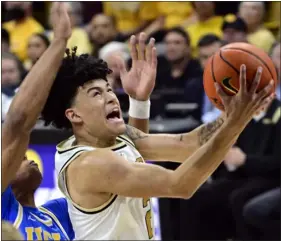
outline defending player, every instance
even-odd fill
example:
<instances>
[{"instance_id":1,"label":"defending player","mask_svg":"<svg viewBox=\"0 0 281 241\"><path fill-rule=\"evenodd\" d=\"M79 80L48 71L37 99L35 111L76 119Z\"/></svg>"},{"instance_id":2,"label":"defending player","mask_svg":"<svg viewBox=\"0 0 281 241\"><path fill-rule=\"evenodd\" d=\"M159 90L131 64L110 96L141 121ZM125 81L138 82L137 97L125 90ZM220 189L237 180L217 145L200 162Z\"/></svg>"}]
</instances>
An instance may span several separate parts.
<instances>
[{"instance_id":1,"label":"defending player","mask_svg":"<svg viewBox=\"0 0 281 241\"><path fill-rule=\"evenodd\" d=\"M18 229L26 240L69 240L74 238L74 234L68 214L67 209L67 204L64 198L51 201L41 207L36 208L34 200L34 193L41 183L42 177L37 165L33 162L26 160L25 155L28 145L30 133L37 120L42 109L45 103L56 73L62 61L67 41L71 34L70 21L63 3L57 3L53 6L52 10L56 24L54 28L54 40L46 51L38 61L23 82L11 105L4 122L2 136L2 181L1 185L2 191L2 219L12 223L14 227Z\"/></svg>"},{"instance_id":2,"label":"defending player","mask_svg":"<svg viewBox=\"0 0 281 241\"><path fill-rule=\"evenodd\" d=\"M241 66L239 93L233 97L229 97L217 86L225 107L225 115L210 124L201 126L192 132L179 135L149 135L124 124L122 117L118 100L106 80L106 76L109 70L103 62L88 55L77 56L74 51L64 59L43 111L43 117L47 125L51 123L59 128L73 129L74 136L58 145L55 159L59 182L59 186L69 201L69 214L78 240L90 240L153 239L154 234L151 216L150 197L168 197L189 198L212 173L222 161L227 152L260 106L271 100L272 96L266 97L273 86L273 82L257 94L255 92L260 79L262 69L258 71L250 90L246 89L246 66ZM148 87L147 72L156 67L156 53L155 48L149 48L145 57L145 36L141 33L138 54L136 46L136 39L133 35L130 41L132 46L133 71L127 73L122 62L119 63L123 76L129 76L135 73L139 78L136 89L137 93L145 93ZM171 171L155 165L144 164L142 159L158 161L175 161L184 163L176 170ZM141 100L148 100L148 95L144 95ZM132 96L134 92L129 90L128 94ZM150 65L143 65L146 61Z\"/></svg>"}]
</instances>

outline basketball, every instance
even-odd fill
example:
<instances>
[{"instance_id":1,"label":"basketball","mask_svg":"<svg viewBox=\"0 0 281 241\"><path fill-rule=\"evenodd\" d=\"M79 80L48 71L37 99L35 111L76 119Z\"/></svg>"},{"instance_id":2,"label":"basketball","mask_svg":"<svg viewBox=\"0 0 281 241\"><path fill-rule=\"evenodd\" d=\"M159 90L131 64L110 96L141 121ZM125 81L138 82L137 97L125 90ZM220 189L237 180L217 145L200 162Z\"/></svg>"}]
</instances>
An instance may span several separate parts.
<instances>
[{"instance_id":1,"label":"basketball","mask_svg":"<svg viewBox=\"0 0 281 241\"><path fill-rule=\"evenodd\" d=\"M254 78L258 67L261 66L263 69L260 83L258 87L257 92L265 87L269 83L272 78L275 82L275 89L277 84L277 73L274 65L270 57L262 50L254 46L247 43L233 43L224 46L209 59L204 71L204 88L206 94L214 105L221 110L225 110L222 102L216 91L214 83L218 82L226 93L231 96L236 94L239 89L239 80L240 66L245 63L246 67L247 87L249 89ZM272 92L274 92L273 88Z\"/></svg>"}]
</instances>

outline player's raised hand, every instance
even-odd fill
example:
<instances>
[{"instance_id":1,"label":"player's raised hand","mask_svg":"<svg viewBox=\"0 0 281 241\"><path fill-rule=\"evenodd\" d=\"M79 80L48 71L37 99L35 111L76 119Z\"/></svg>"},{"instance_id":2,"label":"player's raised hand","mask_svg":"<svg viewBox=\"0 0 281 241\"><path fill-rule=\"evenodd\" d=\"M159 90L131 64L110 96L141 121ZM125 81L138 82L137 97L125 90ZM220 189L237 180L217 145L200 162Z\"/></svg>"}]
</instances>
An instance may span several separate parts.
<instances>
[{"instance_id":1,"label":"player's raised hand","mask_svg":"<svg viewBox=\"0 0 281 241\"><path fill-rule=\"evenodd\" d=\"M68 14L67 11L65 3L61 2L54 2L52 6L51 13L53 22L54 38L68 40L70 37L72 32L71 27L70 19Z\"/></svg>"},{"instance_id":2,"label":"player's raised hand","mask_svg":"<svg viewBox=\"0 0 281 241\"><path fill-rule=\"evenodd\" d=\"M268 105L273 99L275 95L274 94L270 94L274 86L274 82L272 79L266 87L257 93L257 89L259 85L262 73L262 69L260 66L257 71L254 79L249 90L247 89L246 70L246 66L242 65L240 68L240 87L238 93L234 96L230 96L225 93L218 83L216 83L216 87L217 91L221 98L224 106L227 118L235 124L242 125L247 124L258 111L262 108Z\"/></svg>"},{"instance_id":3,"label":"player's raised hand","mask_svg":"<svg viewBox=\"0 0 281 241\"><path fill-rule=\"evenodd\" d=\"M124 61L120 58L116 59L118 67L120 71L120 76L123 88L124 88L125 92L133 98L141 101L148 100L154 88L155 84L157 64L157 57L155 45L155 39L151 38L148 45L145 44L147 38L145 33L141 33L139 37L139 42L137 48L137 41L135 35L131 36L130 41L130 52L132 59L132 67L129 72L126 70Z\"/></svg>"}]
</instances>

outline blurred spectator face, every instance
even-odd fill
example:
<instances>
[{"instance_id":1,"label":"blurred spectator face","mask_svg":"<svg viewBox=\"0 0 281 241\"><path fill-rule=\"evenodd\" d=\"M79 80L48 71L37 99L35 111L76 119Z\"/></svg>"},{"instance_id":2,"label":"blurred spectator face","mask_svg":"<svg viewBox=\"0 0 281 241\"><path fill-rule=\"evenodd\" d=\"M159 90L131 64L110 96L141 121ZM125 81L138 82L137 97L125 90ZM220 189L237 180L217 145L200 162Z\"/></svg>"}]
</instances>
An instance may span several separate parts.
<instances>
[{"instance_id":1,"label":"blurred spectator face","mask_svg":"<svg viewBox=\"0 0 281 241\"><path fill-rule=\"evenodd\" d=\"M113 40L117 33L116 29L113 22L111 18L105 15L101 14L99 14L92 19L91 25L91 29L90 36L94 43L101 45L103 45L108 42L112 40Z\"/></svg>"},{"instance_id":2,"label":"blurred spectator face","mask_svg":"<svg viewBox=\"0 0 281 241\"><path fill-rule=\"evenodd\" d=\"M17 64L16 60L9 58L2 58L2 76L1 85L2 87L6 87L13 86L19 84L21 80L21 76L20 71Z\"/></svg>"},{"instance_id":3,"label":"blurred spectator face","mask_svg":"<svg viewBox=\"0 0 281 241\"><path fill-rule=\"evenodd\" d=\"M241 2L240 6L239 7L239 14L241 18L243 18L247 25L251 25L261 23L264 15L264 3L262 2Z\"/></svg>"},{"instance_id":4,"label":"blurred spectator face","mask_svg":"<svg viewBox=\"0 0 281 241\"><path fill-rule=\"evenodd\" d=\"M187 43L185 38L180 34L175 32L169 32L165 37L165 46L166 50L165 55L167 59L168 60L172 62L176 61L181 60L186 56L189 56L190 52L190 48Z\"/></svg>"},{"instance_id":5,"label":"blurred spectator face","mask_svg":"<svg viewBox=\"0 0 281 241\"><path fill-rule=\"evenodd\" d=\"M25 18L32 3L33 2L16 1L14 2L8 1L4 3L6 4L5 5L7 10L6 16L5 16L7 21L14 20L20 20L24 18Z\"/></svg>"},{"instance_id":6,"label":"blurred spectator face","mask_svg":"<svg viewBox=\"0 0 281 241\"><path fill-rule=\"evenodd\" d=\"M280 50L280 42L279 44L275 46L272 52L272 53L271 57L274 64L276 66L279 78L280 80L281 68L280 57L281 59Z\"/></svg>"},{"instance_id":7,"label":"blurred spectator face","mask_svg":"<svg viewBox=\"0 0 281 241\"><path fill-rule=\"evenodd\" d=\"M28 57L34 64L36 62L48 47L45 43L39 36L35 35L33 35L30 39L28 43L28 47L27 51Z\"/></svg>"},{"instance_id":8,"label":"blurred spectator face","mask_svg":"<svg viewBox=\"0 0 281 241\"><path fill-rule=\"evenodd\" d=\"M215 3L213 2L194 2L194 5L196 13L200 16L206 18L210 17L214 15Z\"/></svg>"},{"instance_id":9,"label":"blurred spectator face","mask_svg":"<svg viewBox=\"0 0 281 241\"><path fill-rule=\"evenodd\" d=\"M199 57L200 63L203 69L205 68L206 64L208 59L219 50L222 44L220 44L222 43L218 41L216 42L210 44L210 45L199 47Z\"/></svg>"},{"instance_id":10,"label":"blurred spectator face","mask_svg":"<svg viewBox=\"0 0 281 241\"><path fill-rule=\"evenodd\" d=\"M228 43L241 42L247 42L247 34L243 31L230 28L226 28L223 32L223 40Z\"/></svg>"},{"instance_id":11,"label":"blurred spectator face","mask_svg":"<svg viewBox=\"0 0 281 241\"><path fill-rule=\"evenodd\" d=\"M4 52L9 52L10 51L10 47L8 42L7 41L3 41L2 39L1 46L1 51Z\"/></svg>"}]
</instances>

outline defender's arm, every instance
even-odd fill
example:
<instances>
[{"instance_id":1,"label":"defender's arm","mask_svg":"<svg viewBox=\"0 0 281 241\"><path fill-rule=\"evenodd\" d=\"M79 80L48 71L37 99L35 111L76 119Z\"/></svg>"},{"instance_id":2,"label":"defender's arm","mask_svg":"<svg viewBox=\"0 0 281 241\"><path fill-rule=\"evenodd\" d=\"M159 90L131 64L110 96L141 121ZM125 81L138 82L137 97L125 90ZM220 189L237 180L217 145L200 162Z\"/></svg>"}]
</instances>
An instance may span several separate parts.
<instances>
[{"instance_id":1,"label":"defender's arm","mask_svg":"<svg viewBox=\"0 0 281 241\"><path fill-rule=\"evenodd\" d=\"M1 168L3 174L1 186L3 192L14 177L23 159L28 146L30 133L37 120L42 109L46 101L55 77L64 55L67 39L60 36L59 38L55 38L49 47L44 53L31 70L23 82L10 107L3 125L2 140L2 163ZM64 18L68 18L67 13L60 3L59 3L54 10L60 14L60 19ZM57 24L64 24L61 22Z\"/></svg>"}]
</instances>

